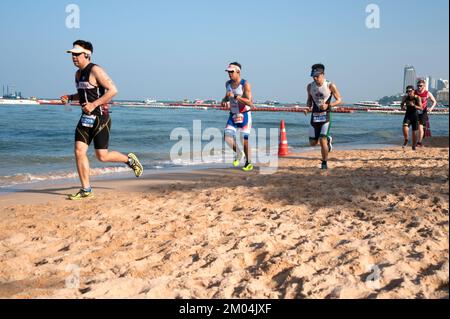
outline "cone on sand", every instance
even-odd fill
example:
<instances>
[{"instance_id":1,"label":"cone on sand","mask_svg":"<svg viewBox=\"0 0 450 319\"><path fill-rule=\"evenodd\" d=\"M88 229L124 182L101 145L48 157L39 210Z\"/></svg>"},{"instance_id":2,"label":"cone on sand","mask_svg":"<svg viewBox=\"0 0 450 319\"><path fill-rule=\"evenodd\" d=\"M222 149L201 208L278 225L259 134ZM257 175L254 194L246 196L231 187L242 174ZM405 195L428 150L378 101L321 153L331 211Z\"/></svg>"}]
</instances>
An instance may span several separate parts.
<instances>
[{"instance_id":1,"label":"cone on sand","mask_svg":"<svg viewBox=\"0 0 450 319\"><path fill-rule=\"evenodd\" d=\"M282 120L280 126L280 136L279 149L278 153L279 157L284 157L289 155L288 144L286 132L285 124L284 120Z\"/></svg>"}]
</instances>

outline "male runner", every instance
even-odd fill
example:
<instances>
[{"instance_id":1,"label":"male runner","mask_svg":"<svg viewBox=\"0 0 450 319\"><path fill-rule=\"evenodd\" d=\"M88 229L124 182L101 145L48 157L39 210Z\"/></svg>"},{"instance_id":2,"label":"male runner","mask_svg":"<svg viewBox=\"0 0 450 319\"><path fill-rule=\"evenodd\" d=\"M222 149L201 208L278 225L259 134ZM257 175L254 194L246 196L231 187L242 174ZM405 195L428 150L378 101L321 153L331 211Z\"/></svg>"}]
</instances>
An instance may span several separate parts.
<instances>
[{"instance_id":1,"label":"male runner","mask_svg":"<svg viewBox=\"0 0 450 319\"><path fill-rule=\"evenodd\" d=\"M332 150L332 137L330 136L330 132L332 120L331 112L333 107L339 106L342 102L341 95L335 84L325 79L325 66L322 64L315 64L312 67L311 75L315 81L308 85L307 90L308 95L307 108L304 112L306 116L310 111L312 114L311 118L310 139L310 145L313 146L321 145L322 161L321 169L325 170L328 169L328 155ZM336 101L332 102L333 96Z\"/></svg>"},{"instance_id":2,"label":"male runner","mask_svg":"<svg viewBox=\"0 0 450 319\"><path fill-rule=\"evenodd\" d=\"M237 62L232 62L225 71L228 72L230 80L226 84L226 95L222 102L222 107L230 107L230 114L225 131L225 140L236 154L233 164L236 168L240 163L240 161L245 154L246 162L242 170L247 172L253 170L254 166L251 162L251 157L249 145L249 138L252 127L252 118L251 109L253 106L252 90L249 82L241 78L242 65ZM242 132L244 148L244 153L238 149L236 141L236 134L238 129Z\"/></svg>"},{"instance_id":3,"label":"male runner","mask_svg":"<svg viewBox=\"0 0 450 319\"><path fill-rule=\"evenodd\" d=\"M403 121L403 128L404 142L403 149L408 145L409 127L412 127L412 137L413 135L412 149L416 150L417 141L419 128L419 111L422 111L422 102L419 96L416 95L413 86L408 86L406 91L407 95L403 99L401 105L402 110L406 110L405 117Z\"/></svg>"},{"instance_id":4,"label":"male runner","mask_svg":"<svg viewBox=\"0 0 450 319\"><path fill-rule=\"evenodd\" d=\"M426 83L424 79L420 79L417 84L417 88L416 95L419 96L422 102L422 110L418 110L419 122L419 139L417 144L418 148L423 146L423 140L426 135L427 127L429 123L429 118L428 114L431 114L437 104L436 100L432 93L426 90ZM428 100L432 101L432 106L428 112Z\"/></svg>"},{"instance_id":5,"label":"male runner","mask_svg":"<svg viewBox=\"0 0 450 319\"><path fill-rule=\"evenodd\" d=\"M73 49L66 52L72 54L72 59L74 64L78 69L75 75L76 86L78 93L73 95L61 97L61 101L65 104L71 101L79 101L82 109L82 115L76 128L75 137L75 153L77 168L82 187L78 193L69 196L69 200L79 200L93 197L94 195L90 182L90 168L87 153L89 145L94 141L95 153L99 161L104 162L114 162L127 164L134 172L136 177L140 177L143 173L143 168L137 157L132 152L127 156L121 153L113 151L108 151L111 125L111 119L109 115L109 110L107 105L118 92L116 86L103 69L97 65L91 63L91 58L93 51L92 43L80 40L73 43Z\"/></svg>"}]
</instances>

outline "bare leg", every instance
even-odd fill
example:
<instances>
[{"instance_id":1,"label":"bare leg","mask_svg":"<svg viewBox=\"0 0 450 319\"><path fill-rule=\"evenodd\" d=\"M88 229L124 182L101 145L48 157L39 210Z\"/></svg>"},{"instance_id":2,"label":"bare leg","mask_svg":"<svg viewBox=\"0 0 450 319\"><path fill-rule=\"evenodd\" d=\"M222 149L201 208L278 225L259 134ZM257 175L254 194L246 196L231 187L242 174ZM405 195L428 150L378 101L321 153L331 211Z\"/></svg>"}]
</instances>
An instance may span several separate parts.
<instances>
[{"instance_id":1,"label":"bare leg","mask_svg":"<svg viewBox=\"0 0 450 319\"><path fill-rule=\"evenodd\" d=\"M249 146L249 141L245 139L244 140L243 142L244 146L244 151L246 158L246 160L249 164L251 161L251 156Z\"/></svg>"},{"instance_id":2,"label":"bare leg","mask_svg":"<svg viewBox=\"0 0 450 319\"><path fill-rule=\"evenodd\" d=\"M75 155L77 168L82 188L86 189L90 187L90 182L89 178L90 170L89 162L87 154L88 149L88 145L82 142L77 141L75 144L75 151L74 149Z\"/></svg>"},{"instance_id":3,"label":"bare leg","mask_svg":"<svg viewBox=\"0 0 450 319\"><path fill-rule=\"evenodd\" d=\"M418 138L418 142L421 143L423 142L424 134L425 134L424 127L423 125L419 124L419 129L418 133L419 137Z\"/></svg>"},{"instance_id":4,"label":"bare leg","mask_svg":"<svg viewBox=\"0 0 450 319\"><path fill-rule=\"evenodd\" d=\"M104 150L95 150L96 156L98 160L105 163L105 162L116 163L127 163L128 161L128 156L121 153L115 151L111 151L111 152L106 149Z\"/></svg>"},{"instance_id":5,"label":"bare leg","mask_svg":"<svg viewBox=\"0 0 450 319\"><path fill-rule=\"evenodd\" d=\"M319 145L319 141L317 140L310 140L310 146L314 147Z\"/></svg>"},{"instance_id":6,"label":"bare leg","mask_svg":"<svg viewBox=\"0 0 450 319\"><path fill-rule=\"evenodd\" d=\"M324 161L328 161L328 155L329 151L328 146L328 142L327 138L321 138L320 141L321 146L322 160Z\"/></svg>"},{"instance_id":7,"label":"bare leg","mask_svg":"<svg viewBox=\"0 0 450 319\"><path fill-rule=\"evenodd\" d=\"M225 136L225 140L229 147L233 149L234 152L237 153L237 145L234 138L230 136Z\"/></svg>"},{"instance_id":8,"label":"bare leg","mask_svg":"<svg viewBox=\"0 0 450 319\"><path fill-rule=\"evenodd\" d=\"M417 144L418 134L421 134L417 131L413 131L412 134L413 146L414 148Z\"/></svg>"},{"instance_id":9,"label":"bare leg","mask_svg":"<svg viewBox=\"0 0 450 319\"><path fill-rule=\"evenodd\" d=\"M405 141L409 139L409 130L408 126L403 126L403 133Z\"/></svg>"}]
</instances>

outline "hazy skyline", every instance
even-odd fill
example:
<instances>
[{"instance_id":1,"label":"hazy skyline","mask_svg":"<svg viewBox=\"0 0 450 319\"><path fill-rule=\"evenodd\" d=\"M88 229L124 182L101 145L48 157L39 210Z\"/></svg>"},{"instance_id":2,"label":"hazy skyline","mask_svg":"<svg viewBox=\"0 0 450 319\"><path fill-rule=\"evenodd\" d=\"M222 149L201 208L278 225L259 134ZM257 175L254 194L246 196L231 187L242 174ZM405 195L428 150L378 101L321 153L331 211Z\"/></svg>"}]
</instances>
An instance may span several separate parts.
<instances>
[{"instance_id":1,"label":"hazy skyline","mask_svg":"<svg viewBox=\"0 0 450 319\"><path fill-rule=\"evenodd\" d=\"M256 100L274 99L290 102L306 100L306 86L311 80L309 74L311 65L322 61L327 67L327 77L338 85L346 102L373 99L402 92L404 65L413 65L420 77L449 78L448 13L448 0L434 0L432 5L418 0L378 1L349 0L344 3L328 0L317 2L292 0L239 2L239 7L230 2L213 3L205 0L175 1L128 1L126 5L117 1L57 1L5 0L0 13L1 56L0 63L0 84L14 84L25 96L57 97L64 93L74 93L74 68L69 54L64 53L77 38L94 42L93 62L104 66L119 88L117 99L141 99L152 97L162 100L190 98L221 98L224 94L224 84L227 79L225 68L228 63L236 60L243 64L243 77L251 82ZM366 6L371 3L377 4L380 8L381 28L369 30L366 25ZM72 3L78 5L81 11L80 29L67 29L65 7Z\"/></svg>"}]
</instances>

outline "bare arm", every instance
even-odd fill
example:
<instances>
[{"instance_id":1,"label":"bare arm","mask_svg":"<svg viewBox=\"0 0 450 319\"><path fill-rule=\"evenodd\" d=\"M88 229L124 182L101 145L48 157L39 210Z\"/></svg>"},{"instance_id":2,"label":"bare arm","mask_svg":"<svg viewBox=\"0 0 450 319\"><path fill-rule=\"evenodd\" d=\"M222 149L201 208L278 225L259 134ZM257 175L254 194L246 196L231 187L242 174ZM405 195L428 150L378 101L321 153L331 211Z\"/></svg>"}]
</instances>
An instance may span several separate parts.
<instances>
[{"instance_id":1,"label":"bare arm","mask_svg":"<svg viewBox=\"0 0 450 319\"><path fill-rule=\"evenodd\" d=\"M307 101L307 105L306 103L307 110L304 111L305 115L307 115L309 111L310 113L312 110L312 105L313 107L312 101L312 97L310 91L311 86L310 83L307 87L307 97L308 95Z\"/></svg>"},{"instance_id":2,"label":"bare arm","mask_svg":"<svg viewBox=\"0 0 450 319\"><path fill-rule=\"evenodd\" d=\"M336 100L335 102L331 103L330 103L329 107L335 107L341 104L342 102L342 97L340 92L334 83L332 83L330 87L331 91L333 95Z\"/></svg>"},{"instance_id":3,"label":"bare arm","mask_svg":"<svg viewBox=\"0 0 450 319\"><path fill-rule=\"evenodd\" d=\"M69 100L72 101L79 101L79 96L78 92L74 94L69 96ZM75 80L77 81L80 74L80 71L77 71L75 74Z\"/></svg>"},{"instance_id":4,"label":"bare arm","mask_svg":"<svg viewBox=\"0 0 450 319\"><path fill-rule=\"evenodd\" d=\"M91 74L94 76L98 86L102 86L106 89L106 93L102 97L91 103L87 103L84 105L82 105L82 109L86 114L90 114L92 112L98 107L106 104L111 101L113 97L117 95L118 91L114 83L102 68L98 66L94 66L92 69Z\"/></svg>"},{"instance_id":5,"label":"bare arm","mask_svg":"<svg viewBox=\"0 0 450 319\"><path fill-rule=\"evenodd\" d=\"M61 102L64 104L66 104L72 101L79 101L79 97L78 93L76 93L72 95L64 95L60 97ZM77 80L79 72L78 70L75 75L75 80Z\"/></svg>"},{"instance_id":6,"label":"bare arm","mask_svg":"<svg viewBox=\"0 0 450 319\"><path fill-rule=\"evenodd\" d=\"M243 96L239 96L237 97L237 101L242 103L248 106L253 107L253 102L252 89L250 83L246 82L245 86L244 87L244 91Z\"/></svg>"},{"instance_id":7,"label":"bare arm","mask_svg":"<svg viewBox=\"0 0 450 319\"><path fill-rule=\"evenodd\" d=\"M225 96L222 100L222 103L228 102L229 100L229 96L228 91Z\"/></svg>"},{"instance_id":8,"label":"bare arm","mask_svg":"<svg viewBox=\"0 0 450 319\"><path fill-rule=\"evenodd\" d=\"M422 101L420 97L416 96L415 99L415 108L420 111L424 109L423 108Z\"/></svg>"},{"instance_id":9,"label":"bare arm","mask_svg":"<svg viewBox=\"0 0 450 319\"><path fill-rule=\"evenodd\" d=\"M402 99L401 108L403 110L405 110L406 98L407 97L403 97Z\"/></svg>"},{"instance_id":10,"label":"bare arm","mask_svg":"<svg viewBox=\"0 0 450 319\"><path fill-rule=\"evenodd\" d=\"M229 91L228 83L227 81L226 88L226 94L224 98L222 99L221 106L225 108L229 108L229 104L227 104L230 100L230 99L232 96L233 95L231 91Z\"/></svg>"},{"instance_id":11,"label":"bare arm","mask_svg":"<svg viewBox=\"0 0 450 319\"><path fill-rule=\"evenodd\" d=\"M307 93L308 97L307 102L307 109L308 107L311 111L312 105L313 107L312 101L312 97L310 91L311 86L310 83L307 87Z\"/></svg>"},{"instance_id":12,"label":"bare arm","mask_svg":"<svg viewBox=\"0 0 450 319\"><path fill-rule=\"evenodd\" d=\"M437 104L437 102L434 96L430 91L429 93L429 97L433 104L432 105L430 109L430 113L433 112L433 111Z\"/></svg>"},{"instance_id":13,"label":"bare arm","mask_svg":"<svg viewBox=\"0 0 450 319\"><path fill-rule=\"evenodd\" d=\"M65 95L60 97L61 102L64 104L66 104L72 101L79 101L79 97L77 92L76 94L70 95Z\"/></svg>"},{"instance_id":14,"label":"bare arm","mask_svg":"<svg viewBox=\"0 0 450 319\"><path fill-rule=\"evenodd\" d=\"M104 96L103 96L99 99L93 102L93 103L96 107L109 103L118 93L118 92L117 88L112 80L102 68L98 66L96 66L92 69L92 73L96 80L99 85L103 87L107 90Z\"/></svg>"},{"instance_id":15,"label":"bare arm","mask_svg":"<svg viewBox=\"0 0 450 319\"><path fill-rule=\"evenodd\" d=\"M221 106L221 107L225 108L229 108L229 104L226 102L229 102L229 100L228 96L226 96L222 99Z\"/></svg>"}]
</instances>

